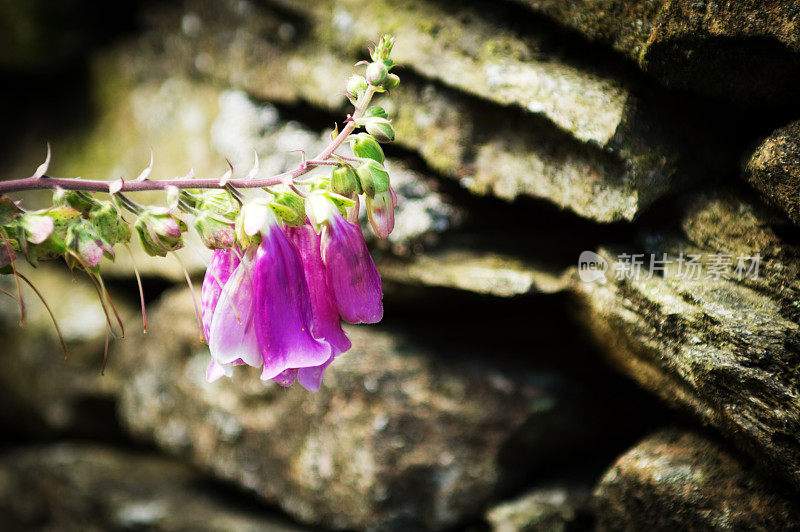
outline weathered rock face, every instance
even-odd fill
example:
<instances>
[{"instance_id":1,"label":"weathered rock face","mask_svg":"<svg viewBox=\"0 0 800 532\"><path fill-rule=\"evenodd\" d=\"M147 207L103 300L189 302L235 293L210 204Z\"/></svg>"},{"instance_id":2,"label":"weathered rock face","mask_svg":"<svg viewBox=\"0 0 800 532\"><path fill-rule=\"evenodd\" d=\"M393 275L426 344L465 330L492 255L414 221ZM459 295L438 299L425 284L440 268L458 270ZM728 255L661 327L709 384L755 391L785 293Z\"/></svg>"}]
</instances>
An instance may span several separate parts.
<instances>
[{"instance_id":1,"label":"weathered rock face","mask_svg":"<svg viewBox=\"0 0 800 532\"><path fill-rule=\"evenodd\" d=\"M349 64L360 55L364 42L380 31L391 31L398 37L397 59L412 70L392 97L397 144L417 151L429 166L479 194L491 194L510 200L522 195L543 198L587 218L603 222L630 220L662 195L720 171L717 156L725 151L724 146L698 154L692 147L720 136L704 125L715 120L696 120L700 111L675 102L654 104L639 96L653 91L615 75L573 64L542 36L519 34L503 28L503 19L466 7L456 16L438 3L377 1L365 4L349 1L281 1L281 11L260 5L237 9L215 2L193 1L178 9L166 7L151 31L134 45L136 59L152 70L197 72L241 88L258 98L303 105L308 102L337 113L342 109L341 85L350 74ZM164 61L163 43L167 42L169 62Z\"/></svg>"},{"instance_id":2,"label":"weathered rock face","mask_svg":"<svg viewBox=\"0 0 800 532\"><path fill-rule=\"evenodd\" d=\"M692 90L758 107L769 107L790 104L794 98L794 88L800 79L800 39L798 35L799 7L793 2L752 0L736 2L673 0L597 1L563 2L559 0L516 0L537 12L547 15L593 39L607 43L639 64L641 68L669 85Z\"/></svg>"},{"instance_id":3,"label":"weathered rock face","mask_svg":"<svg viewBox=\"0 0 800 532\"><path fill-rule=\"evenodd\" d=\"M43 269L33 275L58 314L72 357L64 364L47 313L30 303L28 325L19 331L12 300L0 307L0 342L11 354L0 375L0 420L17 438L87 436L118 442L129 435L177 459L85 446L48 446L0 457L0 527L212 529L265 529L285 526L257 510L276 506L305 524L341 529L405 530L492 526L497 530L586 530L598 519L603 529L798 528L796 494L781 494L776 478L788 479L787 490L800 491L800 246L795 225L800 225L800 123L791 123L764 140L746 167L745 178L795 223L794 227L736 182L745 145L796 116L786 116L799 80L798 8L789 2L654 0L523 0L498 2L437 0L184 0L137 3L138 29L92 56L82 127L63 126L67 139L48 137L18 125L49 114L50 106L25 107L39 96L11 100L19 115L1 124L11 155L33 138L54 140L53 175L137 176L154 148L153 178L221 175L231 160L236 177L248 172L257 153L262 177L284 171L326 145L327 129L350 110L341 91L367 41L380 32L394 33L403 83L386 101L399 139L385 148L399 200L394 233L385 241L367 237L384 282L387 317L383 326L349 328L355 348L330 367L320 393L260 383L257 371L238 367L234 379L205 383L208 349L201 341L189 291L170 291L149 311L149 334L141 336L137 319L126 320L133 332L113 347L106 377L100 377L105 322L90 288ZM643 431L664 425L665 412L628 389L602 362L610 362L637 383L743 451L743 457L690 431L663 431L632 448L601 481L592 510L588 478ZM657 253L664 271L633 277L607 271L602 280L584 283L572 268L582 251L597 248L609 263L620 253ZM159 291L185 276L177 259L153 260L134 257L149 286ZM135 296L131 260L123 249L104 273ZM188 462L254 508L230 507L204 488ZM206 266L189 248L179 255L196 278ZM18 44L15 59L39 67ZM606 43L637 64L643 74L607 49ZM8 68L8 50L1 49L0 70ZM604 357L585 342L588 329ZM139 199L163 205L162 193Z\"/></svg>"},{"instance_id":4,"label":"weathered rock face","mask_svg":"<svg viewBox=\"0 0 800 532\"><path fill-rule=\"evenodd\" d=\"M595 490L594 505L600 530L791 530L800 526L800 515L791 495L784 494L767 478L742 461L719 443L693 432L675 429L658 432L643 440L619 458L603 477Z\"/></svg>"},{"instance_id":5,"label":"weathered rock face","mask_svg":"<svg viewBox=\"0 0 800 532\"><path fill-rule=\"evenodd\" d=\"M132 432L178 455L185 456L204 469L248 489L300 519L338 528L402 528L406 526L447 527L478 513L496 491L516 481L536 466L567 458L595 429L620 414L602 409L604 393L584 391L566 379L542 369L507 371L472 361L465 352L430 352L402 332L349 328L354 348L329 368L321 391L314 395L297 387L286 389L261 383L256 372L240 368L234 379L208 384L203 378L210 355L199 339L189 295L184 291L169 294L152 314L149 335L124 342L114 354L130 377L121 402L121 417Z\"/></svg>"},{"instance_id":6,"label":"weathered rock face","mask_svg":"<svg viewBox=\"0 0 800 532\"><path fill-rule=\"evenodd\" d=\"M688 409L703 422L717 427L749 453L800 487L800 443L796 436L800 431L800 409L797 374L799 334L797 300L798 248L778 237L781 223L762 208L732 195L699 197L685 212L682 237L649 233L645 240L661 259L666 252L673 262L665 265L665 273L648 279L646 267L642 276L616 275L610 267L602 283L575 283L585 313L584 318L611 361L639 383L672 404ZM740 281L736 269L739 257L751 257L760 254L758 277L744 271ZM699 273L686 265L695 253L703 267ZM613 252L605 252L607 260L614 266ZM682 252L686 262L676 260Z\"/></svg>"},{"instance_id":7,"label":"weathered rock face","mask_svg":"<svg viewBox=\"0 0 800 532\"><path fill-rule=\"evenodd\" d=\"M531 294L554 293L566 289L569 280L562 270L530 261L520 259L511 255L470 248L465 246L443 246L407 260L397 259L389 257L378 262L379 269L383 278L401 284L415 286L453 288L479 294L503 297L511 297Z\"/></svg>"},{"instance_id":8,"label":"weathered rock face","mask_svg":"<svg viewBox=\"0 0 800 532\"><path fill-rule=\"evenodd\" d=\"M0 526L5 530L61 530L65 531L151 529L170 531L193 530L224 531L248 531L273 530L277 532L296 532L304 529L266 511L258 511L229 495L221 497L200 474L176 460L148 453L131 452L98 445L73 443L44 445L2 452L0 456Z\"/></svg>"},{"instance_id":9,"label":"weathered rock face","mask_svg":"<svg viewBox=\"0 0 800 532\"><path fill-rule=\"evenodd\" d=\"M745 177L762 195L767 201L786 212L789 217L795 224L800 225L800 208L797 203L800 195L800 122L793 122L788 125L775 131L760 144L748 162L745 172Z\"/></svg>"},{"instance_id":10,"label":"weathered rock face","mask_svg":"<svg viewBox=\"0 0 800 532\"><path fill-rule=\"evenodd\" d=\"M76 283L65 268L41 265L35 270L25 269L24 273L45 297L58 322L68 349L69 359L65 359L51 318L32 290L22 283L26 312L25 324L20 328L18 306L4 295L5 300L0 307L0 336L3 370L0 374L0 420L9 430L42 436L66 433L97 436L113 435L118 429L113 416L113 394L119 383L115 375L101 376L107 319L100 306L97 294L85 277L79 276ZM133 314L120 298L115 298L115 304L127 324ZM15 295L16 289L11 276L3 276L0 282L4 290Z\"/></svg>"},{"instance_id":11,"label":"weathered rock face","mask_svg":"<svg viewBox=\"0 0 800 532\"><path fill-rule=\"evenodd\" d=\"M588 530L592 523L592 513L590 507L591 489L589 485L573 481L563 481L542 485L529 491L514 500L497 505L487 512L487 519L494 532L524 532L543 531L562 532L572 530Z\"/></svg>"}]
</instances>

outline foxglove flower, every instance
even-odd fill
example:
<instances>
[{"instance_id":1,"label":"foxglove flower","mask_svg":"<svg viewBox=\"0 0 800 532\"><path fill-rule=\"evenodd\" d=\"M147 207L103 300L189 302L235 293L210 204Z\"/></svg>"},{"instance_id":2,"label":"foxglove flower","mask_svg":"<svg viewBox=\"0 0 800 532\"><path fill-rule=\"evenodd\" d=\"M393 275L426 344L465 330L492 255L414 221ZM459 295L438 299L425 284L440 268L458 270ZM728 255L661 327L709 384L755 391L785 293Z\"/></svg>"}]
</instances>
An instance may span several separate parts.
<instances>
[{"instance_id":1,"label":"foxglove flower","mask_svg":"<svg viewBox=\"0 0 800 532\"><path fill-rule=\"evenodd\" d=\"M295 245L299 252L302 260L305 277L310 293L313 322L313 327L312 331L315 338L325 341L330 345L332 353L328 361L319 366L299 369L297 373L300 384L311 391L317 391L320 387L324 371L332 361L334 357L350 349L351 343L342 329L339 314L327 285L325 269L320 250L320 237L310 224L297 227L286 227L287 238Z\"/></svg>"},{"instance_id":2,"label":"foxglove flower","mask_svg":"<svg viewBox=\"0 0 800 532\"><path fill-rule=\"evenodd\" d=\"M315 220L323 225L321 240L321 252L326 274L326 283L333 297L336 309L344 320L353 323L375 323L381 320L383 313L381 279L368 250L359 226L345 220L334 205L328 199L320 198L316 203Z\"/></svg>"},{"instance_id":3,"label":"foxglove flower","mask_svg":"<svg viewBox=\"0 0 800 532\"><path fill-rule=\"evenodd\" d=\"M217 250L213 258L204 282L202 304L203 320L212 356L212 362L207 372L208 381L232 374L232 365L243 364L262 368L262 379L275 381L286 386L293 384L299 368L302 373L301 384L310 389L318 389L322 371L332 357L333 350L327 342L316 339L312 333L314 325L313 308L300 253L288 239L274 215L269 209L259 214L264 220L261 245L248 249L240 264L233 250ZM326 334L337 346L337 350L349 348L349 342L342 332L339 338L329 322L320 321L319 329L330 331Z\"/></svg>"},{"instance_id":4,"label":"foxglove flower","mask_svg":"<svg viewBox=\"0 0 800 532\"><path fill-rule=\"evenodd\" d=\"M262 241L258 248L254 264L255 332L263 363L262 380L272 379L288 369L319 366L327 362L332 352L330 345L314 338L312 334L313 320L311 299L303 268L303 263L298 249L289 241L270 209L262 234Z\"/></svg>"}]
</instances>

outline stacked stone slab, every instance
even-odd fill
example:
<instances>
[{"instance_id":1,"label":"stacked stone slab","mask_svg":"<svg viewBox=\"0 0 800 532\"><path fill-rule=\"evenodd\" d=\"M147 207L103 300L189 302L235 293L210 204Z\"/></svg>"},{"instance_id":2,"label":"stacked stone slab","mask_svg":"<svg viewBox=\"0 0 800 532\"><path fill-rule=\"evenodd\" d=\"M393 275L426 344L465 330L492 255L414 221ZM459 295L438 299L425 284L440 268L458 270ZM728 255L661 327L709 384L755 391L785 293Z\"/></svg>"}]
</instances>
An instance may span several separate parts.
<instances>
[{"instance_id":1,"label":"stacked stone slab","mask_svg":"<svg viewBox=\"0 0 800 532\"><path fill-rule=\"evenodd\" d=\"M800 74L798 59L800 52L800 12L794 2L748 0L736 2L677 0L582 0L571 2L556 0L514 0L535 12L549 17L589 38L609 45L666 84L708 94L758 108L786 106L796 99L795 90Z\"/></svg>"}]
</instances>

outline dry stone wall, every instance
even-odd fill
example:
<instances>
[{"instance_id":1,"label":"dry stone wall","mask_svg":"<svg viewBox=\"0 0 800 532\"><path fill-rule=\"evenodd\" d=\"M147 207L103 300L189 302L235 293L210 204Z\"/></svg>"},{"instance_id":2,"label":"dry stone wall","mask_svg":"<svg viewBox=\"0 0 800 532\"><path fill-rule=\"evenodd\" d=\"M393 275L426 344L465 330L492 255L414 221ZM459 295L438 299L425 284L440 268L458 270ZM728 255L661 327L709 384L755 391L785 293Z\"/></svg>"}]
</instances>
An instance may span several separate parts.
<instances>
[{"instance_id":1,"label":"dry stone wall","mask_svg":"<svg viewBox=\"0 0 800 532\"><path fill-rule=\"evenodd\" d=\"M263 176L294 166L299 148L313 153L346 110L342 87L366 42L382 31L395 34L403 84L390 96L397 141L386 150L399 200L396 229L387 241L369 241L384 281L386 320L380 327L348 329L355 347L331 368L319 393L265 386L252 375L210 385L202 379L209 352L198 338L192 301L177 261L133 256L144 275L151 327L141 335L130 259L124 253L103 268L128 327L127 339L113 343L105 376L100 375L105 334L91 286L57 268L31 272L61 320L71 356L64 362L44 310L31 303L24 329L9 298L0 309L0 418L11 434L0 456L0 492L6 493L0 526L51 529L111 528L210 529L484 530L792 529L799 526L800 460L800 247L800 141L798 9L793 2L484 0L321 0L188 0L137 4L133 22L113 38L89 32L61 57L46 48L27 47L23 70L0 50L0 68L16 81L14 119L2 125L1 175L20 176L38 159L43 137L54 143L54 175L136 176L154 148L154 177L222 174L230 160L238 177L247 173L257 152ZM603 271L588 278L575 266L583 251L595 252ZM25 17L41 32L55 31L33 2ZM189 249L181 254L196 281L206 265ZM642 257L642 275L621 274L633 254ZM736 274L741 257L758 260L758 272ZM65 30L87 33L85 23L64 17ZM698 276L685 275L688 257L696 257ZM68 80L78 88L52 92ZM649 273L651 259L664 267Z\"/></svg>"}]
</instances>

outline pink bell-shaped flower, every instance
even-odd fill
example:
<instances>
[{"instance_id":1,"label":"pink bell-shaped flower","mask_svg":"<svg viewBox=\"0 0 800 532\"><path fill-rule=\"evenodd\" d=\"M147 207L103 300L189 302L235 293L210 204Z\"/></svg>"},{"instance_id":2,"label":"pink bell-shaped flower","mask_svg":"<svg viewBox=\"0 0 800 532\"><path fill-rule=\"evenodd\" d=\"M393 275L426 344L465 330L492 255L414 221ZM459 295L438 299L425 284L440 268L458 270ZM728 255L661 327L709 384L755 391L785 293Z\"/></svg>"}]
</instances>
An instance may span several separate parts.
<instances>
[{"instance_id":1,"label":"pink bell-shaped flower","mask_svg":"<svg viewBox=\"0 0 800 532\"><path fill-rule=\"evenodd\" d=\"M232 372L232 366L244 363L256 367L261 367L262 359L255 330L256 308L254 304L255 282L253 267L255 248L250 248L223 287L212 315L208 338L209 347L213 361L207 372L207 380L214 380L223 374L230 376Z\"/></svg>"},{"instance_id":2,"label":"pink bell-shaped flower","mask_svg":"<svg viewBox=\"0 0 800 532\"><path fill-rule=\"evenodd\" d=\"M323 217L317 216L317 222L324 224L321 239L321 253L326 272L326 280L337 310L343 319L352 323L375 323L381 320L383 315L381 279L368 250L359 226L345 220L334 205L328 199L322 199L324 207L316 210L325 212Z\"/></svg>"},{"instance_id":3,"label":"pink bell-shaped flower","mask_svg":"<svg viewBox=\"0 0 800 532\"><path fill-rule=\"evenodd\" d=\"M325 269L320 250L320 237L311 225L306 224L298 227L289 227L285 229L288 238L295 245L299 252L303 263L303 268L311 299L313 322L313 327L312 331L315 338L326 341L331 347L331 357L324 364L314 367L302 368L298 369L298 379L301 385L311 391L317 391L320 387L324 371L335 356L350 350L351 344L341 327L340 317L327 285Z\"/></svg>"},{"instance_id":4,"label":"pink bell-shaped flower","mask_svg":"<svg viewBox=\"0 0 800 532\"><path fill-rule=\"evenodd\" d=\"M332 352L330 345L326 342L315 339L312 333L313 324L312 305L299 251L287 238L275 216L269 211L255 259L253 275L254 281L254 302L255 334L263 363L262 380L272 379L288 369L319 366L328 361Z\"/></svg>"}]
</instances>

